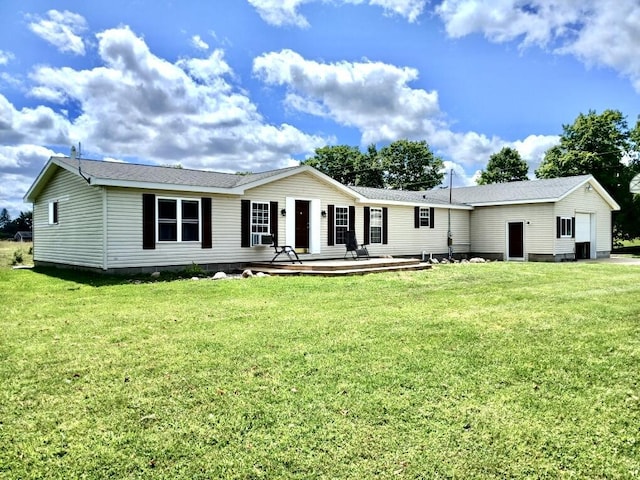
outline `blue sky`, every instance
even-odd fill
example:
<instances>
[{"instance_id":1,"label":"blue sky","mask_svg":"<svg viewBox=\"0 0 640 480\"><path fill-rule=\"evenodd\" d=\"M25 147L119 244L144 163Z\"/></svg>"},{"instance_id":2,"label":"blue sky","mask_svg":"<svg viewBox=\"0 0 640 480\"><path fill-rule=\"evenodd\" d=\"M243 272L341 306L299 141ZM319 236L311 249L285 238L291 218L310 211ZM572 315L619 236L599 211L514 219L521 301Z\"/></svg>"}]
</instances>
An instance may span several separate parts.
<instances>
[{"instance_id":1,"label":"blue sky","mask_svg":"<svg viewBox=\"0 0 640 480\"><path fill-rule=\"evenodd\" d=\"M531 176L548 148L556 143L564 125L590 110L619 109L633 125L640 110L640 4L635 0L492 0L286 0L228 0L202 1L127 0L95 1L3 0L0 4L0 156L0 208L7 207L13 216L31 207L22 203L22 197L51 155L69 155L70 147L81 142L83 157L228 171L261 171L295 164L323 145L382 146L401 138L426 141L454 172L455 184L471 184L491 155L507 145L517 149L529 164Z\"/></svg>"}]
</instances>

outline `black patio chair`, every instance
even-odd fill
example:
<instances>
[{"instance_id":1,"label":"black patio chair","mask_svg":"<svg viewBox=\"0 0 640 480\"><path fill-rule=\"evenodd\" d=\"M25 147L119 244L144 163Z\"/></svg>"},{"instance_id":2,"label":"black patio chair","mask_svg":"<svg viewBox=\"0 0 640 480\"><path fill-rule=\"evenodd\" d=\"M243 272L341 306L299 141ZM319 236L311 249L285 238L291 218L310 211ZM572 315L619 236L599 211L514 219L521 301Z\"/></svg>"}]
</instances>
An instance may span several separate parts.
<instances>
[{"instance_id":1,"label":"black patio chair","mask_svg":"<svg viewBox=\"0 0 640 480\"><path fill-rule=\"evenodd\" d=\"M370 258L368 250L364 244L358 244L354 230L348 230L346 233L346 251L344 256L345 260L350 253L352 259L357 260L360 258L364 258L368 259Z\"/></svg>"},{"instance_id":2,"label":"black patio chair","mask_svg":"<svg viewBox=\"0 0 640 480\"><path fill-rule=\"evenodd\" d=\"M297 253L293 247L288 245L279 246L277 242L277 236L271 233L271 246L274 248L275 254L270 263L274 263L279 256L283 254L287 256L289 261L293 264L298 263L303 264L299 257Z\"/></svg>"}]
</instances>

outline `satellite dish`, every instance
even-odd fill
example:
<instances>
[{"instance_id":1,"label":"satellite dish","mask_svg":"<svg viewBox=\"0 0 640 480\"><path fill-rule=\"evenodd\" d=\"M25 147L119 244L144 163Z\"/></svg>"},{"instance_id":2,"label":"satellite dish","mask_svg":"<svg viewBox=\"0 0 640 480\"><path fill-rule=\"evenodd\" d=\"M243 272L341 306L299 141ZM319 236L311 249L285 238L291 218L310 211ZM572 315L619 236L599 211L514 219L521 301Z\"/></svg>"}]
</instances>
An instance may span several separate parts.
<instances>
[{"instance_id":1,"label":"satellite dish","mask_svg":"<svg viewBox=\"0 0 640 480\"><path fill-rule=\"evenodd\" d=\"M640 194L640 174L636 174L638 175L634 176L630 183L630 192L636 194Z\"/></svg>"}]
</instances>

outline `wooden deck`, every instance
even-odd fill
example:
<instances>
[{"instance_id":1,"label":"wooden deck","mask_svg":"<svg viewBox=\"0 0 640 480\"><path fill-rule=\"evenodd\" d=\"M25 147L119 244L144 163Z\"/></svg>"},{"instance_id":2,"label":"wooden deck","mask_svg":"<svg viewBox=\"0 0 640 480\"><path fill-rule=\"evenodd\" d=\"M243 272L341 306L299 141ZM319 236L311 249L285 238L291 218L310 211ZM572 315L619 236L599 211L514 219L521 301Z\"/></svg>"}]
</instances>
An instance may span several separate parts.
<instances>
[{"instance_id":1,"label":"wooden deck","mask_svg":"<svg viewBox=\"0 0 640 480\"><path fill-rule=\"evenodd\" d=\"M307 275L330 276L355 275L393 271L410 271L430 269L431 265L427 263L423 263L418 259L396 258L372 258L357 260L323 260L305 261L301 264L293 264L289 262L261 263L252 263L249 268L254 272L262 272L271 275Z\"/></svg>"}]
</instances>

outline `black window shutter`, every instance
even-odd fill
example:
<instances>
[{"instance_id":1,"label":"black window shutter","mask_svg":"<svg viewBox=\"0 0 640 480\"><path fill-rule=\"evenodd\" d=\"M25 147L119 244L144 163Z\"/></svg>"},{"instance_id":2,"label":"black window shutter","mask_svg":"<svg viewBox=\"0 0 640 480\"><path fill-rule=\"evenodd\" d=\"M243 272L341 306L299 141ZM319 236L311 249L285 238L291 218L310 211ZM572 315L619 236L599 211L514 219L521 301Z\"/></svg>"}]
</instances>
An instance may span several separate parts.
<instances>
[{"instance_id":1,"label":"black window shutter","mask_svg":"<svg viewBox=\"0 0 640 480\"><path fill-rule=\"evenodd\" d=\"M349 215L349 225L348 229L354 231L355 231L355 223L356 219L355 210L356 212L355 206L349 206L349 211L348 209Z\"/></svg>"},{"instance_id":2,"label":"black window shutter","mask_svg":"<svg viewBox=\"0 0 640 480\"><path fill-rule=\"evenodd\" d=\"M382 211L382 243L387 245L388 241L388 208L383 206Z\"/></svg>"},{"instance_id":3,"label":"black window shutter","mask_svg":"<svg viewBox=\"0 0 640 480\"><path fill-rule=\"evenodd\" d=\"M201 235L201 248L206 249L212 248L212 199L209 197L201 197L201 212L202 222L201 226L202 230Z\"/></svg>"},{"instance_id":4,"label":"black window shutter","mask_svg":"<svg viewBox=\"0 0 640 480\"><path fill-rule=\"evenodd\" d=\"M557 216L559 217L556 217L556 238L561 238L561 217Z\"/></svg>"},{"instance_id":5,"label":"black window shutter","mask_svg":"<svg viewBox=\"0 0 640 480\"><path fill-rule=\"evenodd\" d=\"M270 204L270 232L272 236L273 236L275 240L275 244L277 245L279 240L278 237L278 217L279 213L278 206L278 202L272 201Z\"/></svg>"},{"instance_id":6,"label":"black window shutter","mask_svg":"<svg viewBox=\"0 0 640 480\"><path fill-rule=\"evenodd\" d=\"M327 207L328 211L327 232L328 241L327 242L328 246L334 246L335 244L334 226L335 220L335 206L331 204Z\"/></svg>"},{"instance_id":7,"label":"black window shutter","mask_svg":"<svg viewBox=\"0 0 640 480\"><path fill-rule=\"evenodd\" d=\"M370 207L364 207L364 233L363 244L368 245L370 241Z\"/></svg>"},{"instance_id":8,"label":"black window shutter","mask_svg":"<svg viewBox=\"0 0 640 480\"><path fill-rule=\"evenodd\" d=\"M142 225L143 233L143 249L155 249L155 239L156 235L155 228L155 209L156 203L154 194L142 194L142 199L143 203L142 207L143 219Z\"/></svg>"},{"instance_id":9,"label":"black window shutter","mask_svg":"<svg viewBox=\"0 0 640 480\"><path fill-rule=\"evenodd\" d=\"M420 228L420 207L414 207L414 228Z\"/></svg>"},{"instance_id":10,"label":"black window shutter","mask_svg":"<svg viewBox=\"0 0 640 480\"><path fill-rule=\"evenodd\" d=\"M575 217L572 217L571 222L571 226L572 238L575 238L575 226L576 222L575 221Z\"/></svg>"},{"instance_id":11,"label":"black window shutter","mask_svg":"<svg viewBox=\"0 0 640 480\"><path fill-rule=\"evenodd\" d=\"M432 230L435 226L435 220L434 222L435 216L435 208L433 207L430 208L429 217L429 225Z\"/></svg>"},{"instance_id":12,"label":"black window shutter","mask_svg":"<svg viewBox=\"0 0 640 480\"><path fill-rule=\"evenodd\" d=\"M251 245L251 204L250 200L241 200L241 247L250 247Z\"/></svg>"}]
</instances>

